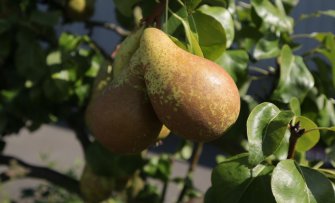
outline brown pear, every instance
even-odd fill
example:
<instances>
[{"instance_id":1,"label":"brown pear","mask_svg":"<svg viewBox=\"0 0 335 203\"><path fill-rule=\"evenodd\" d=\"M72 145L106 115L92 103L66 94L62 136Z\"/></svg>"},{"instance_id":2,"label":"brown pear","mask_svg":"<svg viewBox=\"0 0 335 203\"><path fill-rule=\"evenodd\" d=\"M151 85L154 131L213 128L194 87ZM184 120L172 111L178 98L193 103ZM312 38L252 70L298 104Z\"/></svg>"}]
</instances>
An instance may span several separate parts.
<instances>
[{"instance_id":1,"label":"brown pear","mask_svg":"<svg viewBox=\"0 0 335 203\"><path fill-rule=\"evenodd\" d=\"M171 131L188 139L196 141L210 141L219 137L236 121L240 110L240 98L238 90L233 80L227 72L220 66L211 61L192 54L176 46L164 32L154 28L146 28L141 38L138 57L142 67L147 91L154 109L158 117Z\"/></svg>"},{"instance_id":2,"label":"brown pear","mask_svg":"<svg viewBox=\"0 0 335 203\"><path fill-rule=\"evenodd\" d=\"M140 67L132 63L130 59L128 59L122 63L122 68L104 88L103 90L94 90L98 91L91 100L86 111L86 122L93 135L107 148L111 151L117 153L138 153L155 143L162 126L151 105L145 89L145 83L142 75L140 75L138 70ZM134 47L129 45L123 46L119 49L129 49L132 53L137 50L132 48ZM120 50L120 53L124 53L124 50Z\"/></svg>"}]
</instances>

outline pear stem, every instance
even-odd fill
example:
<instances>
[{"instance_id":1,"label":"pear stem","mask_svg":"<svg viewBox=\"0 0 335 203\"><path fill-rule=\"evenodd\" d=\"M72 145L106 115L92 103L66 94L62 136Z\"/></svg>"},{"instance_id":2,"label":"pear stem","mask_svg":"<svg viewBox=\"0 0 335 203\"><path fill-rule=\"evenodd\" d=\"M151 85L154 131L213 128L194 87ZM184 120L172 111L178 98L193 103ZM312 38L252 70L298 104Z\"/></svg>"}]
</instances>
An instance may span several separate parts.
<instances>
[{"instance_id":1,"label":"pear stem","mask_svg":"<svg viewBox=\"0 0 335 203\"><path fill-rule=\"evenodd\" d=\"M0 154L0 165L5 165L10 166L10 164L14 162L14 163L18 164L18 166L23 168L27 172L23 176L19 174L18 173L17 177L15 173L11 173L10 169L6 172L1 173L0 176L0 182L5 183L3 182L8 181L14 178L21 178L28 177L40 179L43 179L51 183L63 188L68 191L78 195L80 198L81 196L81 192L79 186L79 182L76 180L66 175L53 170L46 167L37 166L29 164L15 157L6 155Z\"/></svg>"},{"instance_id":2,"label":"pear stem","mask_svg":"<svg viewBox=\"0 0 335 203\"><path fill-rule=\"evenodd\" d=\"M160 20L162 15L165 10L165 7L168 6L166 2L166 0L160 0L160 1L155 7L153 10L152 14L146 17L142 20L142 24L143 23L148 26L149 25L155 25L155 27L160 28L161 28L161 20Z\"/></svg>"},{"instance_id":3,"label":"pear stem","mask_svg":"<svg viewBox=\"0 0 335 203\"><path fill-rule=\"evenodd\" d=\"M177 203L179 203L183 202L184 197L186 194L189 188L192 187L192 176L195 169L197 165L201 155L203 147L203 142L198 142L200 143L196 143L196 145L194 149L193 150L192 155L190 159L191 160L190 163L186 176L184 179L184 184L183 188L180 193L178 198Z\"/></svg>"}]
</instances>

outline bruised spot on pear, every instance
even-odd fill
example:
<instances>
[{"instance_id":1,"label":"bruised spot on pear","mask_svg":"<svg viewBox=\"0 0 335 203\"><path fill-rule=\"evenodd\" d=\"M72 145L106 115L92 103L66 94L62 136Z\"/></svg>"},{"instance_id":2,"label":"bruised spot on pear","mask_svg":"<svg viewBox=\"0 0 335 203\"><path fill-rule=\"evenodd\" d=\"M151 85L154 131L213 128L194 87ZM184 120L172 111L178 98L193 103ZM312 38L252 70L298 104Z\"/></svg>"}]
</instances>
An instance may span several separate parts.
<instances>
[{"instance_id":1,"label":"bruised spot on pear","mask_svg":"<svg viewBox=\"0 0 335 203\"><path fill-rule=\"evenodd\" d=\"M144 73L145 82L150 100L157 115L164 125L177 134L183 136L188 139L198 141L210 141L219 137L236 121L240 110L240 98L238 90L233 80L230 76L223 68L209 60L196 56L187 52L175 45L165 33L155 28L147 28L144 32L141 39L139 51Z\"/></svg>"}]
</instances>

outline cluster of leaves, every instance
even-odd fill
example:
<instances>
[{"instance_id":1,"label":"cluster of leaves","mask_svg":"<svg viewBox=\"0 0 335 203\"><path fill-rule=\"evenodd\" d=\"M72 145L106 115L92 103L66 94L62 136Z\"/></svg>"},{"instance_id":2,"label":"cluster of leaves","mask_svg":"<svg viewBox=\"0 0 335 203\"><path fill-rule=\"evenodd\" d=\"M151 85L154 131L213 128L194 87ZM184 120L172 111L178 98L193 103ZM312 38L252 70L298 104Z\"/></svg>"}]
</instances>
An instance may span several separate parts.
<instances>
[{"instance_id":1,"label":"cluster of leaves","mask_svg":"<svg viewBox=\"0 0 335 203\"><path fill-rule=\"evenodd\" d=\"M226 0L219 1L215 0L178 0L168 2L170 6L166 10L163 28L171 37L177 45L188 51L216 62L228 71L239 87L242 103L241 113L236 125L218 142L227 154L234 154L244 150L249 152L228 159L215 168L212 175L212 186L206 196L206 202L260 202L259 195L263 195L264 202L284 202L288 201L299 202L334 202L334 192L330 180L334 180L334 171L322 168L321 166L333 168L334 128L335 122L334 117L335 113L334 106L335 87L334 44L335 37L333 33L315 33L299 35L294 34L294 19L289 14L300 1L281 0L277 1L263 0L240 1ZM306 130L294 146L296 160L287 160L289 151L292 144L289 123L300 123L300 128ZM315 160L306 159L307 152L316 146L320 147L324 155L324 160L318 160L315 170L311 168ZM335 10L327 10L301 16L300 21L323 15L334 17ZM301 37L315 41L317 45L310 50L306 50L296 39ZM117 8L121 13L127 6L116 2ZM248 141L247 146L242 142L247 136ZM241 147L229 147L233 142ZM130 1L137 5L142 1ZM324 188L312 186L322 184Z\"/></svg>"},{"instance_id":2,"label":"cluster of leaves","mask_svg":"<svg viewBox=\"0 0 335 203\"><path fill-rule=\"evenodd\" d=\"M43 124L69 120L76 116L82 117L83 110L87 102L92 81L104 60L101 55L95 48L89 37L85 36L79 36L68 33L56 34L55 26L61 22L62 18L61 10L56 9L50 4L45 10L39 7L46 6L35 1L9 1L5 0L1 1L0 14L0 39L1 43L0 60L0 135L4 136L9 134L16 133L24 127L34 131Z\"/></svg>"}]
</instances>

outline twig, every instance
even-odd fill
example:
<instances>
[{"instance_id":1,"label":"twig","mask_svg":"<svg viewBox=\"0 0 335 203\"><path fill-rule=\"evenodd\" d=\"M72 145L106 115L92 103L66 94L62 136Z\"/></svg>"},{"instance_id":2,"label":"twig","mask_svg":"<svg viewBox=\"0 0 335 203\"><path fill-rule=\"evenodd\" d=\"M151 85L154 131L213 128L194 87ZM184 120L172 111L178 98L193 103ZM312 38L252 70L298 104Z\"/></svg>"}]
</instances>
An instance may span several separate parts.
<instances>
[{"instance_id":1,"label":"twig","mask_svg":"<svg viewBox=\"0 0 335 203\"><path fill-rule=\"evenodd\" d=\"M177 203L181 203L183 200L185 195L192 183L192 174L195 169L200 158L201 153L203 148L203 144L201 141L200 143L196 143L196 145L192 153L191 160L188 170L188 171L184 180L184 186L178 197Z\"/></svg>"},{"instance_id":2,"label":"twig","mask_svg":"<svg viewBox=\"0 0 335 203\"><path fill-rule=\"evenodd\" d=\"M104 50L95 40L94 41L92 37L90 40L91 46L93 46L92 48L101 53L104 57L106 59L111 62L112 60L111 55Z\"/></svg>"},{"instance_id":3,"label":"twig","mask_svg":"<svg viewBox=\"0 0 335 203\"><path fill-rule=\"evenodd\" d=\"M165 180L163 184L163 186L161 196L160 203L164 203L167 190L169 181L167 180Z\"/></svg>"},{"instance_id":4,"label":"twig","mask_svg":"<svg viewBox=\"0 0 335 203\"><path fill-rule=\"evenodd\" d=\"M81 196L81 194L78 181L70 177L45 167L35 166L27 163L15 157L3 155L0 155L0 165L5 165L9 166L14 161L20 166L25 168L26 173L25 174L26 177L30 177L42 179L46 180L51 183L55 185L59 186L65 189L70 192L74 193L80 196ZM5 173L4 173L0 175L1 181L7 181L13 178L9 175ZM18 176L21 177L23 176Z\"/></svg>"},{"instance_id":5,"label":"twig","mask_svg":"<svg viewBox=\"0 0 335 203\"><path fill-rule=\"evenodd\" d=\"M69 118L67 121L67 122L69 126L74 132L76 137L80 143L84 151L91 143L88 132L86 130L85 125L83 120L77 118L79 117L76 116L82 116L78 118L83 118L84 116L79 113L79 115L77 114L76 113L73 117L75 118Z\"/></svg>"},{"instance_id":6,"label":"twig","mask_svg":"<svg viewBox=\"0 0 335 203\"><path fill-rule=\"evenodd\" d=\"M109 23L98 21L93 21L89 20L91 21L85 21L86 26L91 27L96 26L103 27L103 28L111 30L115 32L121 36L128 36L131 32L125 29L118 25L113 23Z\"/></svg>"},{"instance_id":7,"label":"twig","mask_svg":"<svg viewBox=\"0 0 335 203\"><path fill-rule=\"evenodd\" d=\"M289 144L289 148L288 152L287 159L293 159L294 157L296 144L298 139L305 133L305 129L300 129L300 122L298 122L294 125L292 125L292 121L290 121L289 125L290 135Z\"/></svg>"},{"instance_id":8,"label":"twig","mask_svg":"<svg viewBox=\"0 0 335 203\"><path fill-rule=\"evenodd\" d=\"M162 27L161 26L161 22L160 20L162 15L164 11L166 6L167 6L166 0L160 0L160 1L155 7L149 16L145 17L142 21L145 25L150 26L148 25L153 25L155 23L154 27L155 25L158 28Z\"/></svg>"}]
</instances>

